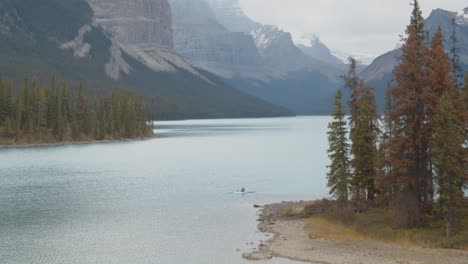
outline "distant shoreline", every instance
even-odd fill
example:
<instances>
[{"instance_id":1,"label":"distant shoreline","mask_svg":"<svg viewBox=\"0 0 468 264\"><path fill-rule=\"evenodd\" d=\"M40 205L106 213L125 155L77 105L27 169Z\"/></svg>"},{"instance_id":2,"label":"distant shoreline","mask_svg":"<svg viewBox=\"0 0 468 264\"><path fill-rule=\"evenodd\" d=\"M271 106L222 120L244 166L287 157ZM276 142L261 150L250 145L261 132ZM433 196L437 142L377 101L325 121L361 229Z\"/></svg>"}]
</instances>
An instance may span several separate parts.
<instances>
[{"instance_id":1,"label":"distant shoreline","mask_svg":"<svg viewBox=\"0 0 468 264\"><path fill-rule=\"evenodd\" d=\"M4 144L0 144L0 149L19 149L23 148L46 147L63 146L74 145L83 145L102 144L113 143L126 142L143 141L152 139L157 138L156 134L153 136L143 137L139 138L125 139L120 139L98 140L93 140L71 141L60 142L46 143L31 143L7 144L9 145Z\"/></svg>"},{"instance_id":2,"label":"distant shoreline","mask_svg":"<svg viewBox=\"0 0 468 264\"><path fill-rule=\"evenodd\" d=\"M351 264L398 263L419 263L434 264L445 263L464 264L468 258L468 251L436 248L424 248L419 246L390 243L372 239L328 239L316 237L310 233L311 227L307 225L305 218L296 213L302 210L306 205L314 202L285 202L263 206L260 212L257 227L260 232L274 235L271 239L260 244L258 248L252 252L243 253L243 258L250 260L265 260L277 257L309 263L347 263ZM291 210L292 216L288 215Z\"/></svg>"}]
</instances>

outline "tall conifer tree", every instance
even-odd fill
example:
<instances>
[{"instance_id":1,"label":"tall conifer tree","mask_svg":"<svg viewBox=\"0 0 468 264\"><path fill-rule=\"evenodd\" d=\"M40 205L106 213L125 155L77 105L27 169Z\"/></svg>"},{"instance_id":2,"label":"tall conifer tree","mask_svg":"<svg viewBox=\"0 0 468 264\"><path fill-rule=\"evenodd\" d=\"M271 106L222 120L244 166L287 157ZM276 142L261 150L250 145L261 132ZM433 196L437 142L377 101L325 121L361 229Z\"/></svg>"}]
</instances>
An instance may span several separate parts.
<instances>
[{"instance_id":1,"label":"tall conifer tree","mask_svg":"<svg viewBox=\"0 0 468 264\"><path fill-rule=\"evenodd\" d=\"M376 165L378 153L376 146L377 142L378 120L376 112L375 101L372 89L364 84L357 74L357 61L353 58L349 58L349 70L347 74L342 77L345 82L345 87L350 90L351 94L348 103L350 110L349 124L350 126L351 151L352 155L351 163L352 171L352 178L351 182L353 197L356 201L366 200L371 201L374 199L375 191Z\"/></svg>"},{"instance_id":2,"label":"tall conifer tree","mask_svg":"<svg viewBox=\"0 0 468 264\"><path fill-rule=\"evenodd\" d=\"M350 179L349 156L349 145L347 142L347 123L345 117L345 112L343 107L341 90L339 90L335 98L333 117L333 121L328 125L328 134L329 148L328 152L331 163L329 167L328 165L329 171L327 175L328 179L328 186L330 189L330 194L337 199L338 206L343 207L348 203L349 197L349 183Z\"/></svg>"},{"instance_id":3,"label":"tall conifer tree","mask_svg":"<svg viewBox=\"0 0 468 264\"><path fill-rule=\"evenodd\" d=\"M457 89L461 89L463 85L463 72L462 68L460 64L460 49L458 46L457 27L458 27L456 19L456 17L452 17L452 33L450 37L451 43L452 41L452 46L450 50L450 58L452 69L451 74L452 72L452 77L454 78L456 87Z\"/></svg>"},{"instance_id":4,"label":"tall conifer tree","mask_svg":"<svg viewBox=\"0 0 468 264\"><path fill-rule=\"evenodd\" d=\"M439 208L442 214L445 224L445 232L447 237L450 237L453 233L460 216L458 210L463 204L463 190L464 176L463 149L464 137L456 112L452 96L446 91L440 101L437 108L434 119L434 142L433 157L436 175L436 181L438 186L437 191L439 196L438 201Z\"/></svg>"},{"instance_id":5,"label":"tall conifer tree","mask_svg":"<svg viewBox=\"0 0 468 264\"><path fill-rule=\"evenodd\" d=\"M414 0L411 22L406 31L407 36L404 41L400 63L394 71L396 87L390 90L390 94L392 102L392 109L391 118L394 130L388 144L395 146L396 151L390 152L392 172L398 184L399 194L395 203L395 222L402 226L409 227L417 226L420 222L423 208L423 197L427 196L422 191L421 186L425 184L431 173L429 169L428 158L428 135L425 129L425 105L423 93L427 82L425 78L425 55L427 51L424 45L425 39L424 22L418 0Z\"/></svg>"}]
</instances>

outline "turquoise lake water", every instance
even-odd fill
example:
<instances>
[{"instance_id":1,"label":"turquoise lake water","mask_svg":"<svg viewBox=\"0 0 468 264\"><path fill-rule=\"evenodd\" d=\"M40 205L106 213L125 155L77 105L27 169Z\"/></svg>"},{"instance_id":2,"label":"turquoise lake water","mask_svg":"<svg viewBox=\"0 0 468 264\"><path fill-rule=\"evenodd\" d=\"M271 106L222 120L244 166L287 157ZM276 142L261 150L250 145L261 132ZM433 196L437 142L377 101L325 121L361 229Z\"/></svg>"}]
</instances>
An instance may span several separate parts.
<instances>
[{"instance_id":1,"label":"turquoise lake water","mask_svg":"<svg viewBox=\"0 0 468 264\"><path fill-rule=\"evenodd\" d=\"M256 231L257 210L252 205L290 200L313 199L327 196L326 181L327 150L326 129L330 117L300 117L294 118L180 121L156 123L158 138L145 141L12 149L0 149L0 263L77 264L95 263L112 264L147 264L152 263L175 264L199 263L240 264L251 263L241 258L241 254L264 237ZM242 187L257 193L248 195L229 194ZM280 258L258 263L284 264L290 262Z\"/></svg>"}]
</instances>

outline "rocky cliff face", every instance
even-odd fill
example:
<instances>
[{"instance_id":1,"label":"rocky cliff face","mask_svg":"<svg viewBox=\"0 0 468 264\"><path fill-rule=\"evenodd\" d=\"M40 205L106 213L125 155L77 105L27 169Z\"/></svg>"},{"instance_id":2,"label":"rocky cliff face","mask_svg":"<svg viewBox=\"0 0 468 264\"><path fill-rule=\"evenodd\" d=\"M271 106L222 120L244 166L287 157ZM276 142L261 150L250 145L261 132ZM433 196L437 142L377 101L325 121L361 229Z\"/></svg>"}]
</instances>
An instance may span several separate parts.
<instances>
[{"instance_id":1,"label":"rocky cliff face","mask_svg":"<svg viewBox=\"0 0 468 264\"><path fill-rule=\"evenodd\" d=\"M104 29L115 37L121 42L127 44L135 44L140 45L151 44L170 49L173 48L172 27L172 16L169 3L165 0L88 0L96 16L96 20Z\"/></svg>"},{"instance_id":2,"label":"rocky cliff face","mask_svg":"<svg viewBox=\"0 0 468 264\"><path fill-rule=\"evenodd\" d=\"M190 62L199 67L226 78L231 78L235 76L264 79L269 75L261 67L263 61L257 50L252 37L241 32L231 32L226 27L219 23L211 7L203 0L170 0L171 5L174 17L174 36L175 50Z\"/></svg>"},{"instance_id":3,"label":"rocky cliff face","mask_svg":"<svg viewBox=\"0 0 468 264\"><path fill-rule=\"evenodd\" d=\"M172 15L170 6L168 0L87 0L94 12L96 22L109 34L115 39L117 45L119 46L134 58L142 62L155 71L174 72L179 68L183 69L204 78L200 73L176 54L173 50L174 46L173 39Z\"/></svg>"}]
</instances>

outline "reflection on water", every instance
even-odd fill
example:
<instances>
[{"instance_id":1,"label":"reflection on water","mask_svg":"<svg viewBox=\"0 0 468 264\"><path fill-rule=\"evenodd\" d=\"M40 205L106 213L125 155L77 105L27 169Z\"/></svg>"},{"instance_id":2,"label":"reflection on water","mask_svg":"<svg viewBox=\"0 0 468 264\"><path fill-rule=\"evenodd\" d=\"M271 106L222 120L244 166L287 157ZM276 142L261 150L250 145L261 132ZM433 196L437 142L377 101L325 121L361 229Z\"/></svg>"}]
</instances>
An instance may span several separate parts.
<instances>
[{"instance_id":1,"label":"reflection on water","mask_svg":"<svg viewBox=\"0 0 468 264\"><path fill-rule=\"evenodd\" d=\"M175 121L161 122L157 124L157 132L158 137L203 136L217 136L229 134L234 134L258 132L270 130L275 130L286 129L287 127L274 121L274 119L269 120L267 119L263 119L258 123L254 123L255 119L245 120L243 123L230 120L219 120L215 123L213 123L208 120Z\"/></svg>"},{"instance_id":2,"label":"reflection on water","mask_svg":"<svg viewBox=\"0 0 468 264\"><path fill-rule=\"evenodd\" d=\"M323 117L303 118L181 121L157 123L158 138L146 141L0 150L0 263L72 263L115 263L120 264L167 263L171 264L194 263L249 263L241 258L242 251L252 246L245 243L256 242L262 237L256 230L256 211L252 205L284 200L316 198L325 195L326 138L325 129L329 118ZM246 196L227 194L242 187L257 193ZM293 263L280 258L265 263Z\"/></svg>"}]
</instances>

